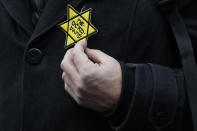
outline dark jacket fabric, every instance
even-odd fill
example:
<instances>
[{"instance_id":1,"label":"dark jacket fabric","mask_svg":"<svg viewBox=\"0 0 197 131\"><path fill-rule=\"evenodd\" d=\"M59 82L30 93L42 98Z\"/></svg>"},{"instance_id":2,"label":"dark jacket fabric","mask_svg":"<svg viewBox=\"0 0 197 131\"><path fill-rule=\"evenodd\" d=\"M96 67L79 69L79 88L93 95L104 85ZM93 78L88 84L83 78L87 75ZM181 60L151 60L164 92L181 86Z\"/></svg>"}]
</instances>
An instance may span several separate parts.
<instances>
[{"instance_id":1,"label":"dark jacket fabric","mask_svg":"<svg viewBox=\"0 0 197 131\"><path fill-rule=\"evenodd\" d=\"M1 0L0 3L0 131L110 131L114 130L121 131L141 131L145 130L158 131L192 131L192 123L186 94L183 74L181 71L181 62L177 46L166 19L165 19L153 0L55 0L49 0L35 28L34 28L31 17L31 8L28 1L20 0ZM95 35L90 37L88 41L88 47L100 50L117 59L121 64L123 75L123 84L121 98L115 109L110 113L105 115L80 106L74 101L64 89L64 83L61 77L62 72L60 68L60 64L66 51L64 48L65 38L65 34L56 26L60 23L66 20L66 6L68 3L78 10L92 8L92 23L98 28L99 32ZM197 0L180 0L180 11L188 30L193 43L195 54L197 53L197 17L196 13L197 5Z\"/></svg>"},{"instance_id":2,"label":"dark jacket fabric","mask_svg":"<svg viewBox=\"0 0 197 131\"><path fill-rule=\"evenodd\" d=\"M47 2L47 0L31 0L29 1L30 5L32 14L32 20L34 27L35 27L44 9Z\"/></svg>"}]
</instances>

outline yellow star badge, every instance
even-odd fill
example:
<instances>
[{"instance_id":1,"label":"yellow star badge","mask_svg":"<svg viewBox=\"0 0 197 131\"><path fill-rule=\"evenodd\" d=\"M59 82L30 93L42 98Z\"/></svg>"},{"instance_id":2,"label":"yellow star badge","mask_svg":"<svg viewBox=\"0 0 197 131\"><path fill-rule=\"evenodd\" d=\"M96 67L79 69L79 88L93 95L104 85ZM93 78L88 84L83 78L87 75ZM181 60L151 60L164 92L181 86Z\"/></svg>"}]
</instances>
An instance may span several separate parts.
<instances>
[{"instance_id":1,"label":"yellow star badge","mask_svg":"<svg viewBox=\"0 0 197 131\"><path fill-rule=\"evenodd\" d=\"M68 5L67 10L67 21L65 21L59 24L59 26L66 34L65 48L67 48L73 45L82 40L87 40L89 36L96 34L98 31L91 23L91 13L92 9L91 8L84 11L80 13L74 9L71 5Z\"/></svg>"}]
</instances>

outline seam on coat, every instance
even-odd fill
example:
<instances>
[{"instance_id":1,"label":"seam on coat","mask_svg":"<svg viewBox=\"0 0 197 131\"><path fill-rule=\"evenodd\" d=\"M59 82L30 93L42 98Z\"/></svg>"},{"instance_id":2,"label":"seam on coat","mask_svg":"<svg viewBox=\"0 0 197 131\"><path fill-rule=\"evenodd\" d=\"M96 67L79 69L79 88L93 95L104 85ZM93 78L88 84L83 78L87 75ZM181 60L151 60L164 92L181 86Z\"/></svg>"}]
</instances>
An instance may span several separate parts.
<instances>
[{"instance_id":1,"label":"seam on coat","mask_svg":"<svg viewBox=\"0 0 197 131\"><path fill-rule=\"evenodd\" d=\"M138 4L140 0L136 0L134 1L135 3L134 2L135 5L130 8L134 7L134 10L133 8L129 16L128 24L128 28L125 38L125 44L126 44L124 49L122 50L124 51L123 54L123 58L124 62L127 62L127 57L129 49L128 50L129 43L130 45L129 41L132 35L132 32L131 31L134 25L136 17L137 7Z\"/></svg>"},{"instance_id":2,"label":"seam on coat","mask_svg":"<svg viewBox=\"0 0 197 131\"><path fill-rule=\"evenodd\" d=\"M20 111L21 109L20 114L20 131L23 131L24 129L24 83L25 85L24 81L24 77L25 73L24 75L25 71L25 55L23 56L22 67L21 82L21 89L20 96L21 94L20 99L21 99L20 102Z\"/></svg>"}]
</instances>

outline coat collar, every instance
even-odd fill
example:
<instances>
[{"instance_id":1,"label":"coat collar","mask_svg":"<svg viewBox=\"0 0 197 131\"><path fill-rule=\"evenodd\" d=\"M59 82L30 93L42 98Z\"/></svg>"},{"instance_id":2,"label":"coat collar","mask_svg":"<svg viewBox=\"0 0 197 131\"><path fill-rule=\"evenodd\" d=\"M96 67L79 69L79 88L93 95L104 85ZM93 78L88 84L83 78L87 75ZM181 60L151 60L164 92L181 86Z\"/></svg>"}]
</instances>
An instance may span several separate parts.
<instances>
[{"instance_id":1,"label":"coat collar","mask_svg":"<svg viewBox=\"0 0 197 131\"><path fill-rule=\"evenodd\" d=\"M55 26L59 23L65 18L66 18L66 10L67 4L69 4L73 5L76 9L82 1L83 3L83 0L59 0L53 1L55 0L49 0L45 8L43 13L40 18L37 24L36 28L33 33L32 38L33 39L35 39L40 36L46 32L51 28Z\"/></svg>"},{"instance_id":2,"label":"coat collar","mask_svg":"<svg viewBox=\"0 0 197 131\"><path fill-rule=\"evenodd\" d=\"M31 11L29 5L28 0L2 0L2 2L8 11L10 15L31 37L31 40L33 40L37 38L46 32L51 28L55 26L59 23L65 18L66 18L66 5L69 4L70 4L76 8L85 0L55 0L57 1L52 0L48 0L48 2L37 24L35 29L33 29L33 25L31 19Z\"/></svg>"},{"instance_id":3,"label":"coat collar","mask_svg":"<svg viewBox=\"0 0 197 131\"><path fill-rule=\"evenodd\" d=\"M2 3L7 10L9 14L23 29L30 35L32 33L33 29L33 25L31 19L31 13L29 5L28 0L1 0L2 2Z\"/></svg>"}]
</instances>

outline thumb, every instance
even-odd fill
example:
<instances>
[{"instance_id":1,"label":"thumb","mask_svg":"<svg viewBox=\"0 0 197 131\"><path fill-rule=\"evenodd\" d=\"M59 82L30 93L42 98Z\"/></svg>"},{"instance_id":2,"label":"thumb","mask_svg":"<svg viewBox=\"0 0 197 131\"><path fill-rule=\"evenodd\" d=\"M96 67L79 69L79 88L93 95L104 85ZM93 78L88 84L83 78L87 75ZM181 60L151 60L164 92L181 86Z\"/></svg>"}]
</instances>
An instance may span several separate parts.
<instances>
[{"instance_id":1,"label":"thumb","mask_svg":"<svg viewBox=\"0 0 197 131\"><path fill-rule=\"evenodd\" d=\"M79 42L75 45L76 50L77 48L78 50L79 51L85 52L84 51L86 50L87 46L87 41L85 40L83 40Z\"/></svg>"},{"instance_id":2,"label":"thumb","mask_svg":"<svg viewBox=\"0 0 197 131\"><path fill-rule=\"evenodd\" d=\"M94 62L98 64L101 64L105 62L109 57L108 55L103 52L99 50L91 49L87 48L85 51L86 54L89 58L90 59Z\"/></svg>"}]
</instances>

